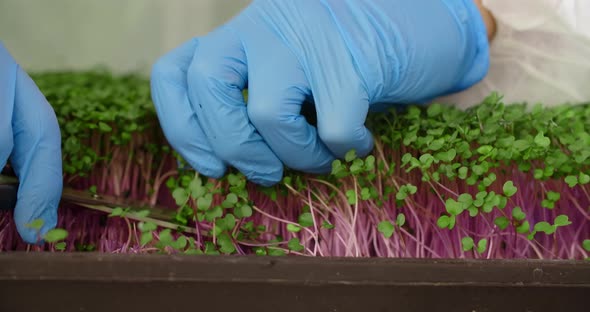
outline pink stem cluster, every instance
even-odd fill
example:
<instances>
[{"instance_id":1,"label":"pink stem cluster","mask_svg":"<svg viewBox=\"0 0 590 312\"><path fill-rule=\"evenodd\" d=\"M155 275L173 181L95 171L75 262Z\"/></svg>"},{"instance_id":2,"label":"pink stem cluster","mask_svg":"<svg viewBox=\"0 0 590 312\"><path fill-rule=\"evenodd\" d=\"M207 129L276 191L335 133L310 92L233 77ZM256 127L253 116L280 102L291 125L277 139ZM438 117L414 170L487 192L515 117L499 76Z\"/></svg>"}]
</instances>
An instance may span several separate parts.
<instances>
[{"instance_id":1,"label":"pink stem cluster","mask_svg":"<svg viewBox=\"0 0 590 312\"><path fill-rule=\"evenodd\" d=\"M290 187L288 196L280 196L274 201L250 184L248 190L255 210L253 216L244 220L239 220L234 233L247 221L252 221L257 226L263 225L265 229L256 239L245 238L234 242L238 254L251 254L255 247L278 247L288 252L287 242L296 237L305 249L290 254L313 256L424 258L466 258L495 259L501 258L556 259L583 259L589 255L582 247L582 240L590 238L590 189L587 185L570 188L565 182L556 180L538 181L529 173L523 173L514 166L495 169L497 180L487 190L502 193L502 183L511 179L518 188L517 194L510 198L505 208L471 217L465 212L457 218L456 225L452 230L438 228L437 220L445 211L444 198L454 198L463 193L475 195L478 191L476 186L469 186L465 181L444 179L439 182L423 182L419 170L407 173L400 169L390 176L378 175L373 185L381 195L386 185L397 188L408 183L418 186L418 192L410 196L400 206L395 200L395 193L385 198L380 207L375 200L360 200L360 184L355 177L343 179L338 187L312 177L304 178L305 187L300 191ZM99 193L120 196L127 193L129 197L154 203L170 194L163 185L168 177L175 174L173 157L155 161L150 153L139 148L148 139L138 134L130 145L111 147L105 143L104 151L112 151L113 156L110 162L100 166L90 178L76 181L81 189L97 184ZM79 246L92 245L98 252L121 253L152 252L156 250L153 246L142 247L139 242L141 234L135 222L120 218L109 218L104 214L62 204L58 227L65 228L70 234L66 241L68 251L74 251ZM539 221L552 222L559 215L567 215L572 224L558 229L552 236L540 232L530 241L525 234L516 233L514 225L502 231L494 223L495 218L502 216L514 221L510 213L515 206L521 206L532 228ZM0 250L53 250L54 246L34 247L22 243L16 233L10 213L0 213ZM198 234L192 235L198 248L203 248L206 241L217 241L208 234L215 223L203 221L193 225ZM289 232L288 225L296 225L305 205L315 221L312 226L303 228L298 232ZM484 252L464 251L460 240L466 236L473 238L476 244L480 239L488 240ZM403 212L406 223L402 226L395 225L391 237L387 237L378 230L380 222L389 221L392 225ZM542 208L543 195L549 190L561 193L561 197L553 209ZM357 197L356 203L351 205L346 195L346 190L354 190ZM399 164L399 153L392 153L389 157ZM221 202L222 196L216 195L213 206ZM278 237L282 239L278 242L268 242ZM332 229L325 228L324 224L333 225Z\"/></svg>"}]
</instances>

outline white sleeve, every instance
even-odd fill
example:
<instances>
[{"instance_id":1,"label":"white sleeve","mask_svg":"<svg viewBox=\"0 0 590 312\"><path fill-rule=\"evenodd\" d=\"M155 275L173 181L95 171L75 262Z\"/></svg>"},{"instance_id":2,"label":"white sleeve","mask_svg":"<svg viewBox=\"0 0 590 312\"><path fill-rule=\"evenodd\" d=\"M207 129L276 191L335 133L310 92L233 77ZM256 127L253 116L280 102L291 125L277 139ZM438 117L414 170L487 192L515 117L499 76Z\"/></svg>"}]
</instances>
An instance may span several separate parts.
<instances>
[{"instance_id":1,"label":"white sleeve","mask_svg":"<svg viewBox=\"0 0 590 312\"><path fill-rule=\"evenodd\" d=\"M482 0L483 3L501 23L520 31L532 29L555 31L572 31L582 35L590 37L590 1L586 0Z\"/></svg>"},{"instance_id":2,"label":"white sleeve","mask_svg":"<svg viewBox=\"0 0 590 312\"><path fill-rule=\"evenodd\" d=\"M483 0L484 5L491 11L497 21L497 34L490 46L490 72L480 83L465 91L437 99L441 102L456 105L463 108L477 104L494 90L503 95L506 104L516 102L541 103L547 106L551 106L569 102L573 103L590 102L590 89L587 84L590 79L590 0Z\"/></svg>"}]
</instances>

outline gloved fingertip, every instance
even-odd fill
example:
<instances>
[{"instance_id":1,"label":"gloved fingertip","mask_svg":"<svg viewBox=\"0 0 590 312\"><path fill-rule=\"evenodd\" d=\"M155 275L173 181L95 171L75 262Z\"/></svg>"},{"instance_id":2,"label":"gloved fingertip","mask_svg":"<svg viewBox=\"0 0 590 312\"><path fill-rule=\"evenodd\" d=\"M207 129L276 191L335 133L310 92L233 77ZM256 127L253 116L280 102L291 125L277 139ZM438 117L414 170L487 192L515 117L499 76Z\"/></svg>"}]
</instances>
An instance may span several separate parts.
<instances>
[{"instance_id":1,"label":"gloved fingertip","mask_svg":"<svg viewBox=\"0 0 590 312\"><path fill-rule=\"evenodd\" d=\"M46 198L40 199L25 190L21 190L21 196L15 208L14 219L18 232L24 242L38 245L44 243L43 237L50 231L56 228L58 217L58 208L61 192L51 198ZM61 190L61 187L58 182L56 189ZM47 192L48 190L43 190Z\"/></svg>"},{"instance_id":2,"label":"gloved fingertip","mask_svg":"<svg viewBox=\"0 0 590 312\"><path fill-rule=\"evenodd\" d=\"M258 164L248 161L238 161L234 162L238 165L238 169L242 168L241 171L248 180L256 184L266 187L272 186L278 183L282 180L284 172L284 165L280 160L273 155L268 155L268 157L259 157L263 159Z\"/></svg>"},{"instance_id":3,"label":"gloved fingertip","mask_svg":"<svg viewBox=\"0 0 590 312\"><path fill-rule=\"evenodd\" d=\"M282 172L279 176L279 174L275 174L267 176L257 176L247 177L248 180L251 181L256 184L260 185L264 187L269 187L273 186L277 184L282 180L283 175Z\"/></svg>"},{"instance_id":4,"label":"gloved fingertip","mask_svg":"<svg viewBox=\"0 0 590 312\"><path fill-rule=\"evenodd\" d=\"M346 124L335 124L335 123L330 126L321 128L319 132L320 137L324 143L334 154L337 158L344 158L349 151L354 150L357 156L362 157L366 156L373 150L374 146L373 136L369 130L364 126L355 128L353 128Z\"/></svg>"},{"instance_id":5,"label":"gloved fingertip","mask_svg":"<svg viewBox=\"0 0 590 312\"><path fill-rule=\"evenodd\" d=\"M332 164L335 159L336 158L330 157L328 158L327 158L322 162L318 164L315 168L307 170L306 171L313 174L327 174L331 172L332 168Z\"/></svg>"},{"instance_id":6,"label":"gloved fingertip","mask_svg":"<svg viewBox=\"0 0 590 312\"><path fill-rule=\"evenodd\" d=\"M205 176L215 179L219 179L223 178L226 172L226 169L224 168L214 169L206 168L202 168L200 169L196 169L196 171Z\"/></svg>"},{"instance_id":7,"label":"gloved fingertip","mask_svg":"<svg viewBox=\"0 0 590 312\"><path fill-rule=\"evenodd\" d=\"M199 153L198 156L193 154L189 155L185 158L189 166L200 174L214 179L218 179L222 178L225 174L227 170L226 165L219 159L211 153ZM179 169L186 169L186 167L179 167Z\"/></svg>"},{"instance_id":8,"label":"gloved fingertip","mask_svg":"<svg viewBox=\"0 0 590 312\"><path fill-rule=\"evenodd\" d=\"M364 141L365 142L360 142L357 154L358 157L365 157L367 156L373 151L374 147L374 141L372 136L369 131L369 133Z\"/></svg>"},{"instance_id":9,"label":"gloved fingertip","mask_svg":"<svg viewBox=\"0 0 590 312\"><path fill-rule=\"evenodd\" d=\"M25 224L17 225L17 230L21 238L25 243L33 245L43 245L45 242L44 238L47 233L51 230L55 228L55 225L51 226L44 226L40 229L35 229L30 227L30 222Z\"/></svg>"}]
</instances>

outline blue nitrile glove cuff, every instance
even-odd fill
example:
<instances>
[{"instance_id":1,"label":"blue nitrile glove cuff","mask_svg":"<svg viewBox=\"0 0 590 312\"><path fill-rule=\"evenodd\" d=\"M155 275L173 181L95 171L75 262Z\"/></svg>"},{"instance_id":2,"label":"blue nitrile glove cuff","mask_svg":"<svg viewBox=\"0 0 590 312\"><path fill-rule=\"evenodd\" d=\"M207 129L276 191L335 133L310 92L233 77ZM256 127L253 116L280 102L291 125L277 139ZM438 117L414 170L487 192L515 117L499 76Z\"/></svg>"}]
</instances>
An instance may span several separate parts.
<instances>
[{"instance_id":1,"label":"blue nitrile glove cuff","mask_svg":"<svg viewBox=\"0 0 590 312\"><path fill-rule=\"evenodd\" d=\"M365 84L371 103L386 103L406 104L426 101L428 99L467 88L479 81L488 73L489 61L488 40L484 22L475 3L471 0L426 0L404 1L378 0L365 1L347 0L320 0L329 10L353 58L357 69Z\"/></svg>"},{"instance_id":2,"label":"blue nitrile glove cuff","mask_svg":"<svg viewBox=\"0 0 590 312\"><path fill-rule=\"evenodd\" d=\"M472 51L466 61L466 65L467 70L462 79L457 83L455 87L445 93L453 93L462 91L469 88L483 79L488 73L490 64L489 45L487 30L484 20L477 6L473 0L462 0L463 6L460 1L452 0L445 0L446 5L458 7L454 12L458 12L458 19L462 20L465 26L465 29L470 39L468 42L471 47L466 51ZM465 16L465 8L467 11L467 16Z\"/></svg>"}]
</instances>

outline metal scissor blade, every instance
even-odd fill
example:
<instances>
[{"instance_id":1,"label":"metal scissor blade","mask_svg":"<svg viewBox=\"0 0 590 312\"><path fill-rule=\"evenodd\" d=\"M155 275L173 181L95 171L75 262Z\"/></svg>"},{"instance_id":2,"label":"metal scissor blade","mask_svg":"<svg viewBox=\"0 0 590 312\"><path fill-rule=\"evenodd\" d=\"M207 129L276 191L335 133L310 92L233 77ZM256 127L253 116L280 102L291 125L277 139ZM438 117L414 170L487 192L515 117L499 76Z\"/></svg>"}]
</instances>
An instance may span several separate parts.
<instances>
[{"instance_id":1,"label":"metal scissor blade","mask_svg":"<svg viewBox=\"0 0 590 312\"><path fill-rule=\"evenodd\" d=\"M135 203L122 199L111 196L97 195L91 194L90 192L77 190L69 188L64 188L61 197L63 203L69 203L89 209L111 214L117 208L122 208L125 212L125 217L129 219L144 222L151 222L159 226L190 233L196 233L196 229L172 223L176 211L155 206L150 206L139 203ZM16 203L18 192L18 179L0 174L0 210L14 210ZM149 211L149 215L144 214L146 210Z\"/></svg>"},{"instance_id":2,"label":"metal scissor blade","mask_svg":"<svg viewBox=\"0 0 590 312\"><path fill-rule=\"evenodd\" d=\"M18 179L14 178L8 176L0 175L0 211L14 210L17 201L18 191Z\"/></svg>"},{"instance_id":3,"label":"metal scissor blade","mask_svg":"<svg viewBox=\"0 0 590 312\"><path fill-rule=\"evenodd\" d=\"M149 217L167 221L174 219L174 211L172 210L154 206L146 205L138 202L134 202L126 199L117 198L113 196L99 195L95 195L86 191L75 190L70 188L64 188L62 195L62 201L76 204L80 204L96 206L103 206L111 208L121 208L126 210L130 213L138 213L145 210L149 210Z\"/></svg>"},{"instance_id":4,"label":"metal scissor blade","mask_svg":"<svg viewBox=\"0 0 590 312\"><path fill-rule=\"evenodd\" d=\"M81 191L68 188L64 188L62 195L62 202L67 202L75 205L110 214L117 208L125 210L125 217L129 219L144 222L150 222L163 227L190 233L196 233L196 229L173 223L175 212L176 211L156 206L152 206L117 198L113 196L95 195L85 191ZM149 215L145 216L144 211L149 211Z\"/></svg>"},{"instance_id":5,"label":"metal scissor blade","mask_svg":"<svg viewBox=\"0 0 590 312\"><path fill-rule=\"evenodd\" d=\"M6 185L0 184L0 211L13 210L15 209L17 199L18 189L18 185Z\"/></svg>"}]
</instances>

